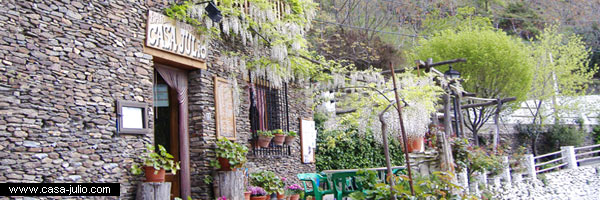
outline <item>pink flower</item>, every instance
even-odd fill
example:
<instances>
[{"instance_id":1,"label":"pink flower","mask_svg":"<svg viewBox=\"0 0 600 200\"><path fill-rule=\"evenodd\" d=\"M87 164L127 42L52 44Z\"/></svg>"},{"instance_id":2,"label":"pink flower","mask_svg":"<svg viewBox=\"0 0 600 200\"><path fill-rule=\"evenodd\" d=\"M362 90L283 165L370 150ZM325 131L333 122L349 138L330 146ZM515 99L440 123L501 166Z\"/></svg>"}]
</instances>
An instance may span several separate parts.
<instances>
[{"instance_id":1,"label":"pink flower","mask_svg":"<svg viewBox=\"0 0 600 200\"><path fill-rule=\"evenodd\" d=\"M282 177L281 180L285 182L287 179L288 178Z\"/></svg>"}]
</instances>

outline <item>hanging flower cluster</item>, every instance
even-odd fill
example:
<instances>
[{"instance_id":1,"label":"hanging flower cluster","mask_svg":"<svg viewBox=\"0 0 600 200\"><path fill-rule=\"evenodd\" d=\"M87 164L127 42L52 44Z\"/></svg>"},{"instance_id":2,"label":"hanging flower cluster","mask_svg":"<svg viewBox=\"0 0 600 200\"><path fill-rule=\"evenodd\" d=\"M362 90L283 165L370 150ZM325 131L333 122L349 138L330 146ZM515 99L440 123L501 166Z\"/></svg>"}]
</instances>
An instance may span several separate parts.
<instances>
[{"instance_id":1,"label":"hanging flower cluster","mask_svg":"<svg viewBox=\"0 0 600 200\"><path fill-rule=\"evenodd\" d=\"M355 127L360 134L363 135L372 133L376 141L382 142L381 131L381 123L378 115L395 99L393 91L393 85L391 80L386 81L383 77L379 78L369 79L374 82L366 82L362 84L378 90L379 92L369 89L360 88L351 94L347 94L341 98L340 107L355 108L355 112L348 114L340 115L338 119L340 126L335 128L339 130L347 130L351 127ZM433 75L429 74L419 77L411 72L408 72L398 75L398 81L397 85L399 96L404 102L401 102L404 125L407 137L412 138L423 137L428 130L428 126L431 122L432 114L436 112L436 104L443 91L433 80ZM401 135L401 129L397 111L393 106L382 116L388 126L388 134L393 137L399 139ZM356 85L361 85L361 81L356 81ZM350 78L349 82L354 82L354 78Z\"/></svg>"},{"instance_id":2,"label":"hanging flower cluster","mask_svg":"<svg viewBox=\"0 0 600 200\"><path fill-rule=\"evenodd\" d=\"M291 56L298 55L307 58L322 61L306 50L304 35L310 28L310 23L316 13L316 4L309 0L216 0L217 7L222 13L223 17L219 24L213 23L206 15L204 9L207 4L196 4L194 0L189 0L179 4L175 4L165 10L166 15L195 26L201 34L212 35L214 40L222 37L230 37L237 41L241 40L242 45L253 50L247 52L246 67L252 71L251 76L265 78L276 87L282 86L282 82L294 81L295 76L312 76L316 73L323 73L313 68L321 67L319 63L300 61Z\"/></svg>"}]
</instances>

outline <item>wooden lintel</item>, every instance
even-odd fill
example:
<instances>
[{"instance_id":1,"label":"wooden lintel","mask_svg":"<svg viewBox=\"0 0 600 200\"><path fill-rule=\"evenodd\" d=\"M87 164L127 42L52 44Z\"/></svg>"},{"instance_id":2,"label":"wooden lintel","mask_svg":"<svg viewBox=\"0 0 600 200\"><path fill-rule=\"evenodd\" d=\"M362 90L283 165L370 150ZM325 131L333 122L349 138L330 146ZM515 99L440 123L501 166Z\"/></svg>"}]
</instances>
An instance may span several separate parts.
<instances>
[{"instance_id":1,"label":"wooden lintel","mask_svg":"<svg viewBox=\"0 0 600 200\"><path fill-rule=\"evenodd\" d=\"M144 53L152 55L154 61L171 65L171 66L190 70L197 69L207 69L206 62L201 61L177 55L156 49L147 47L144 46L143 51Z\"/></svg>"}]
</instances>

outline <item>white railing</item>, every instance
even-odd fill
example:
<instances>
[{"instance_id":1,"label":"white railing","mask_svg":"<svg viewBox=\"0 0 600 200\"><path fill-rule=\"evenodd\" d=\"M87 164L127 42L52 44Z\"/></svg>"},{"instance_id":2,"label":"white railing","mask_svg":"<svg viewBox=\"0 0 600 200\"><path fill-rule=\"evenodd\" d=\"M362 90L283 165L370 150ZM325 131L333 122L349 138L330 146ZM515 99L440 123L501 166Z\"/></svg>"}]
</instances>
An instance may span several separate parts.
<instances>
[{"instance_id":1,"label":"white railing","mask_svg":"<svg viewBox=\"0 0 600 200\"><path fill-rule=\"evenodd\" d=\"M480 193L478 187L472 187L482 183L488 187L488 183L492 183L492 185L499 186L501 182L511 185L512 182L521 182L524 175L531 179L537 179L537 174L544 173L565 168L569 169L573 169L583 164L590 164L590 161L597 160L600 164L600 144L581 147L565 146L559 148L562 150L537 156L533 156L532 154L526 154L521 161L521 166L513 171L512 172L509 163L509 159L507 156L503 157L503 168L501 173L496 175L488 176L487 172L481 173L477 173L472 181L468 181L466 169L458 173L458 180L463 180L458 183L463 187L466 188L471 192L476 194ZM552 163L553 166L547 167L544 166Z\"/></svg>"},{"instance_id":2,"label":"white railing","mask_svg":"<svg viewBox=\"0 0 600 200\"><path fill-rule=\"evenodd\" d=\"M600 149L594 150L594 148L600 148L600 144L595 144L597 145L593 145L587 146L574 148L575 152L576 150L575 156L578 164L581 165L585 162L587 161L591 161L596 160L600 161Z\"/></svg>"},{"instance_id":3,"label":"white railing","mask_svg":"<svg viewBox=\"0 0 600 200\"><path fill-rule=\"evenodd\" d=\"M527 168L527 174L531 177L535 178L537 174L548 172L554 170L565 168L571 169L576 168L584 162L589 161L596 160L600 160L600 150L594 150L594 148L600 148L600 143L595 145L585 146L576 148L572 146L563 146L560 151L554 152L549 153L533 157L535 156L530 154L526 155L526 159L524 161ZM555 156L555 157L560 154L560 157L549 160L547 161L548 157ZM554 166L543 168L544 166L549 164L553 164ZM539 160L547 160L545 161L537 161Z\"/></svg>"}]
</instances>

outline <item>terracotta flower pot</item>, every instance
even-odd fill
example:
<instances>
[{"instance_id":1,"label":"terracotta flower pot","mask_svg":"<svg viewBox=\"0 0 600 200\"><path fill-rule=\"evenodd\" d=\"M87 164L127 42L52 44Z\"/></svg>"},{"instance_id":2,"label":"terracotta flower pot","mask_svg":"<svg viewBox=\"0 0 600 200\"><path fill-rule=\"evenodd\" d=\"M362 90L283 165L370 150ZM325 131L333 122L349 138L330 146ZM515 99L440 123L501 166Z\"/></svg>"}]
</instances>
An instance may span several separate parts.
<instances>
[{"instance_id":1,"label":"terracotta flower pot","mask_svg":"<svg viewBox=\"0 0 600 200\"><path fill-rule=\"evenodd\" d=\"M267 198L266 194L265 196L253 196L249 199L254 200L266 200Z\"/></svg>"},{"instance_id":2,"label":"terracotta flower pot","mask_svg":"<svg viewBox=\"0 0 600 200\"><path fill-rule=\"evenodd\" d=\"M423 137L418 137L416 138L408 138L408 152L413 153L422 152L423 150Z\"/></svg>"},{"instance_id":3,"label":"terracotta flower pot","mask_svg":"<svg viewBox=\"0 0 600 200\"><path fill-rule=\"evenodd\" d=\"M285 194L283 194L277 193L277 199L280 200L285 199Z\"/></svg>"},{"instance_id":4,"label":"terracotta flower pot","mask_svg":"<svg viewBox=\"0 0 600 200\"><path fill-rule=\"evenodd\" d=\"M219 157L217 159L221 167L221 168L218 169L218 171L236 171L236 168L232 167L229 162L227 158L223 158Z\"/></svg>"},{"instance_id":5,"label":"terracotta flower pot","mask_svg":"<svg viewBox=\"0 0 600 200\"><path fill-rule=\"evenodd\" d=\"M165 171L164 169L156 170L152 167L148 166L143 166L144 170L146 179L145 182L164 182L165 180ZM157 171L159 172L155 174L155 171Z\"/></svg>"},{"instance_id":6,"label":"terracotta flower pot","mask_svg":"<svg viewBox=\"0 0 600 200\"><path fill-rule=\"evenodd\" d=\"M295 140L295 136L286 136L285 139L285 144L287 145L291 145L293 144Z\"/></svg>"},{"instance_id":7,"label":"terracotta flower pot","mask_svg":"<svg viewBox=\"0 0 600 200\"><path fill-rule=\"evenodd\" d=\"M272 138L273 137L259 136L258 141L258 146L264 148L268 147L270 142Z\"/></svg>"},{"instance_id":8,"label":"terracotta flower pot","mask_svg":"<svg viewBox=\"0 0 600 200\"><path fill-rule=\"evenodd\" d=\"M245 193L244 191L244 199L246 200L250 200L251 198L251 192L250 191L246 191Z\"/></svg>"},{"instance_id":9,"label":"terracotta flower pot","mask_svg":"<svg viewBox=\"0 0 600 200\"><path fill-rule=\"evenodd\" d=\"M300 197L300 195L298 194L294 194L290 196L289 200L298 200Z\"/></svg>"},{"instance_id":10,"label":"terracotta flower pot","mask_svg":"<svg viewBox=\"0 0 600 200\"><path fill-rule=\"evenodd\" d=\"M279 145L279 146L283 145L283 144L285 140L285 135L281 134L275 134L275 137L273 138L273 142L275 145Z\"/></svg>"}]
</instances>

